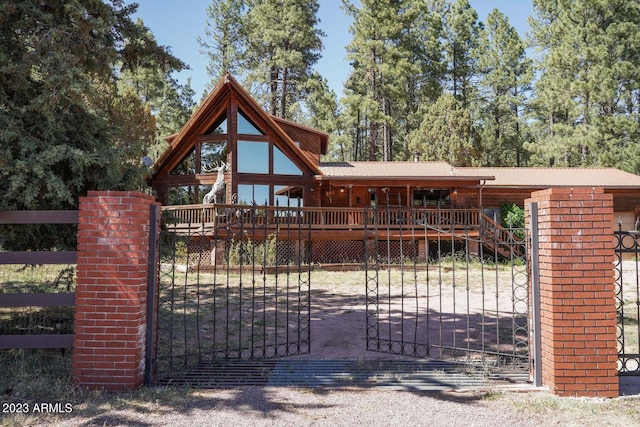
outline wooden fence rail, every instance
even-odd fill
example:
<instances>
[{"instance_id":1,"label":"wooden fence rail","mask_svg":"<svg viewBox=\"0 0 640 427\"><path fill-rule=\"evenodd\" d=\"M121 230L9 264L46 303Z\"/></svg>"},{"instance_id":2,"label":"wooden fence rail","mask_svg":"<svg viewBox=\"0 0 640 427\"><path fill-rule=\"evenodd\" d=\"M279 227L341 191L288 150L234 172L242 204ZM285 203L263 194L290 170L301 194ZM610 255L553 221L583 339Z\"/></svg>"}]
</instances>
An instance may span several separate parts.
<instances>
[{"instance_id":1,"label":"wooden fence rail","mask_svg":"<svg viewBox=\"0 0 640 427\"><path fill-rule=\"evenodd\" d=\"M75 307L75 292L45 293L3 293L0 287L0 310L6 308L14 308ZM67 265L76 263L77 255L76 251L0 251L0 265L12 265L16 264L33 265ZM24 225L29 224L78 224L78 212L54 210L46 211L21 211L0 211L0 224ZM0 349L35 348L71 348L73 344L73 334L65 333L54 334L0 335Z\"/></svg>"}]
</instances>

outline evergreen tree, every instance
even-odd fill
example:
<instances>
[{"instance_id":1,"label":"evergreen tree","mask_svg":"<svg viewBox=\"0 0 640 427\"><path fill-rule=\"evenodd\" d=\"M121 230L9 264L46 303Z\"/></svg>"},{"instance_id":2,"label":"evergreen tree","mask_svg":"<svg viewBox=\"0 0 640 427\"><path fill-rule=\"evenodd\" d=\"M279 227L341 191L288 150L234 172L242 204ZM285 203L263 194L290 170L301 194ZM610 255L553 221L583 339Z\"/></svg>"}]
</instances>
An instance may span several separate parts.
<instances>
[{"instance_id":1,"label":"evergreen tree","mask_svg":"<svg viewBox=\"0 0 640 427\"><path fill-rule=\"evenodd\" d=\"M526 124L524 118L525 97L530 88L532 77L531 61L526 57L524 43L519 36L515 28L510 25L507 18L495 8L487 17L486 26L482 33L482 42L478 64L480 72L479 90L481 96L478 115L482 120L482 144L484 148L481 163L496 166L523 166L525 156L523 148Z\"/></svg>"},{"instance_id":2,"label":"evergreen tree","mask_svg":"<svg viewBox=\"0 0 640 427\"><path fill-rule=\"evenodd\" d=\"M295 0L213 0L207 11L208 19L205 39L199 39L203 51L209 58L208 72L214 82L228 72L239 78L252 95L269 113L285 118L306 117L308 105L303 101L314 83L309 81L313 75L313 67L319 59L322 48L321 38L324 34L318 27L317 15L319 4L316 0L302 2Z\"/></svg>"},{"instance_id":3,"label":"evergreen tree","mask_svg":"<svg viewBox=\"0 0 640 427\"><path fill-rule=\"evenodd\" d=\"M338 106L337 96L333 90L329 88L326 78L322 77L318 72L314 72L306 82L304 89L304 94L303 101L304 105L297 109L300 111L305 111L306 115L300 117L299 122L304 123L313 128L329 133L338 132L338 118L340 114Z\"/></svg>"},{"instance_id":4,"label":"evergreen tree","mask_svg":"<svg viewBox=\"0 0 640 427\"><path fill-rule=\"evenodd\" d=\"M181 85L174 79L172 78L165 81L164 89L162 95L162 100L161 107L156 116L157 125L156 128L156 144L151 149L149 154L156 158L163 152L166 147L166 137L179 131L187 122L194 112L196 105L194 100L195 92L192 88L190 78L185 85Z\"/></svg>"},{"instance_id":5,"label":"evergreen tree","mask_svg":"<svg viewBox=\"0 0 640 427\"><path fill-rule=\"evenodd\" d=\"M640 4L621 0L534 0L535 19L531 20L533 41L540 55L539 64L540 77L535 86L535 98L532 104L538 140L531 148L538 162L545 165L580 166L616 166L640 173L627 159L637 153L637 142L640 135L639 107L637 93L640 82Z\"/></svg>"},{"instance_id":6,"label":"evergreen tree","mask_svg":"<svg viewBox=\"0 0 640 427\"><path fill-rule=\"evenodd\" d=\"M247 12L243 25L246 35L247 49L245 54L247 74L245 82L252 92L271 114L285 118L292 116L294 112L290 110L302 97L305 92L306 84L313 72L313 67L320 57L322 46L321 38L324 34L318 28L317 13L319 6L316 0L301 2L295 0L247 0Z\"/></svg>"},{"instance_id":7,"label":"evergreen tree","mask_svg":"<svg viewBox=\"0 0 640 427\"><path fill-rule=\"evenodd\" d=\"M461 101L463 108L469 108L475 97L475 85L474 79L478 73L478 49L482 25L478 20L477 12L471 6L467 0L456 0L449 8L445 16L445 37L444 46L448 67L447 71L448 77L448 88L455 98Z\"/></svg>"},{"instance_id":8,"label":"evergreen tree","mask_svg":"<svg viewBox=\"0 0 640 427\"><path fill-rule=\"evenodd\" d=\"M139 161L142 153L135 151L140 142L128 138L144 138L149 121L149 111L128 93L120 94L117 89L117 71L151 67L169 70L181 68L185 65L148 36L148 30L130 19L137 5L124 6L122 0L108 2L81 0L28 0L19 2L0 0L0 191L3 195L0 204L1 209L65 209L77 207L78 199L90 189L137 188L139 177L131 176L129 165ZM140 117L140 128L128 127L120 122L124 109L130 113L129 125Z\"/></svg>"},{"instance_id":9,"label":"evergreen tree","mask_svg":"<svg viewBox=\"0 0 640 427\"><path fill-rule=\"evenodd\" d=\"M480 151L471 129L469 112L462 106L462 102L458 100L451 94L444 94L433 104L427 109L420 127L409 135L409 148L414 152L423 154L428 161L444 161L454 166L477 166L477 160L480 156Z\"/></svg>"},{"instance_id":10,"label":"evergreen tree","mask_svg":"<svg viewBox=\"0 0 640 427\"><path fill-rule=\"evenodd\" d=\"M244 25L246 10L244 0L212 0L206 10L207 16L207 23L205 29L205 38L198 37L198 41L202 48L201 52L208 57L207 73L212 77L212 84L214 84L227 73L240 77L243 73L243 59L248 42L244 29Z\"/></svg>"},{"instance_id":11,"label":"evergreen tree","mask_svg":"<svg viewBox=\"0 0 640 427\"><path fill-rule=\"evenodd\" d=\"M398 129L394 116L400 117L405 110L396 110L397 106L405 104L401 100L409 84L409 78L419 73L419 68L410 61L411 55L403 36L410 25L419 15L417 9L407 0L362 1L360 9L348 1L343 0L344 9L355 19L350 32L354 35L352 41L347 47L348 55L354 69L349 81L345 103L352 105L356 108L351 108L361 120L367 122L368 160L376 160L380 158L386 161L394 160L394 141L399 141L394 136ZM355 138L360 138L359 130ZM378 153L381 146L383 153Z\"/></svg>"},{"instance_id":12,"label":"evergreen tree","mask_svg":"<svg viewBox=\"0 0 640 427\"><path fill-rule=\"evenodd\" d=\"M409 158L414 153L409 153L406 136L420 126L425 108L436 101L443 92L443 85L446 80L447 65L444 59L444 18L448 6L446 0L417 0L411 3L415 14L408 19L402 37L402 44L410 56L410 62L417 67L417 72L408 75L406 79L406 86L400 95L398 102L403 106L398 116L393 119L401 124L402 145L401 149L404 153L403 160Z\"/></svg>"}]
</instances>

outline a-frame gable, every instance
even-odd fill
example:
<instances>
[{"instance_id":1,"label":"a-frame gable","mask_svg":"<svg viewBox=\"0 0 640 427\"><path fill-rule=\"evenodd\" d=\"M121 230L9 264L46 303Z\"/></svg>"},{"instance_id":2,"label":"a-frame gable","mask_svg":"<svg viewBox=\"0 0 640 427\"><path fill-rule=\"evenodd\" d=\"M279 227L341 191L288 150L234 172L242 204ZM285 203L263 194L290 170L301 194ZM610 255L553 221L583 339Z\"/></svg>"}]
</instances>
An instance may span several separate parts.
<instances>
[{"instance_id":1,"label":"a-frame gable","mask_svg":"<svg viewBox=\"0 0 640 427\"><path fill-rule=\"evenodd\" d=\"M233 77L227 74L219 82L197 109L178 134L172 136L169 147L154 164L154 176L169 174L184 158L194 147L198 138L218 120L229 111L229 106L237 106L264 132L272 137L275 145L295 164L303 171L312 175L318 175L322 173L317 163L312 157L296 146L294 141L270 115L266 113L254 99L238 83ZM231 111L231 115L239 114L239 111ZM230 103L233 99L236 103Z\"/></svg>"},{"instance_id":2,"label":"a-frame gable","mask_svg":"<svg viewBox=\"0 0 640 427\"><path fill-rule=\"evenodd\" d=\"M279 149L303 170L307 171L310 175L319 175L322 173L318 165L314 160L298 147L290 136L277 122L274 117L264 111L262 108L238 82L234 78L227 74L229 82L233 89L234 95L237 96L239 108L241 108L255 121L257 126L267 133L272 135L274 142Z\"/></svg>"},{"instance_id":3,"label":"a-frame gable","mask_svg":"<svg viewBox=\"0 0 640 427\"><path fill-rule=\"evenodd\" d=\"M162 154L155 163L153 167L154 175L163 175L168 174L181 163L185 156L193 149L198 138L201 135L217 121L222 115L226 114L230 100L230 88L225 83L225 79L221 79L215 87L195 111L187 122L179 132L169 138L169 146Z\"/></svg>"}]
</instances>

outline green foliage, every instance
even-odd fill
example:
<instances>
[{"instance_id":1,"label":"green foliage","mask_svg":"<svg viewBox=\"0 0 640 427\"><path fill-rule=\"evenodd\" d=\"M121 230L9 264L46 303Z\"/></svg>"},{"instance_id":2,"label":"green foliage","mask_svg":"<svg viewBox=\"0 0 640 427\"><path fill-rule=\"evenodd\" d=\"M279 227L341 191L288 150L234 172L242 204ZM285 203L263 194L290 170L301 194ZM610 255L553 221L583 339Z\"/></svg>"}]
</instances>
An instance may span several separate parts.
<instances>
[{"instance_id":1,"label":"green foliage","mask_svg":"<svg viewBox=\"0 0 640 427\"><path fill-rule=\"evenodd\" d=\"M415 77L421 75L421 57L425 52L414 54L411 50L419 45L417 41L434 35L422 37L429 30L422 34L412 29L429 27L427 5L407 0L361 1L360 8L348 1L343 0L344 8L354 21L351 31L353 38L347 49L347 58L353 64L354 69L347 83L346 112L351 114L350 121L355 127L355 141L354 160L384 160L407 159L407 150L402 138L409 129L409 119L415 122L416 118L413 113L419 104L419 94L412 85L417 84ZM412 99L408 100L406 94L410 94Z\"/></svg>"},{"instance_id":2,"label":"green foliage","mask_svg":"<svg viewBox=\"0 0 640 427\"><path fill-rule=\"evenodd\" d=\"M453 95L443 95L427 109L419 129L408 135L409 149L413 152L422 153L428 161L445 161L455 166L473 166L474 159L479 158L479 149L475 146L473 136L470 132L470 114Z\"/></svg>"},{"instance_id":3,"label":"green foliage","mask_svg":"<svg viewBox=\"0 0 640 427\"><path fill-rule=\"evenodd\" d=\"M251 89L252 95L273 115L288 118L303 114L307 92L311 86L307 84L313 73L312 68L319 59L322 48L322 32L318 27L317 12L320 4L316 1L276 0L213 0L207 10L208 17L205 37L198 40L209 59L208 71L215 82L227 72L239 74L245 86Z\"/></svg>"},{"instance_id":4,"label":"green foliage","mask_svg":"<svg viewBox=\"0 0 640 427\"><path fill-rule=\"evenodd\" d=\"M525 213L523 208L515 204L508 202L506 202L501 205L501 225L506 228L525 228Z\"/></svg>"},{"instance_id":5,"label":"green foliage","mask_svg":"<svg viewBox=\"0 0 640 427\"><path fill-rule=\"evenodd\" d=\"M228 265L235 266L249 266L253 265L264 266L272 266L276 264L277 258L277 236L271 235L265 240L260 242L249 239L245 240L235 240L230 242L227 249Z\"/></svg>"},{"instance_id":6,"label":"green foliage","mask_svg":"<svg viewBox=\"0 0 640 427\"><path fill-rule=\"evenodd\" d=\"M472 79L478 72L478 49L480 34L483 25L478 22L477 12L472 8L467 0L456 0L450 5L445 20L445 45L446 59L448 66L447 74L451 92L456 99L460 101L464 108L469 108L475 92L475 87L472 83Z\"/></svg>"},{"instance_id":7,"label":"green foliage","mask_svg":"<svg viewBox=\"0 0 640 427\"><path fill-rule=\"evenodd\" d=\"M501 225L506 228L512 229L515 236L521 240L524 240L526 236L525 227L525 213L524 208L510 202L506 202L501 205Z\"/></svg>"},{"instance_id":8,"label":"green foliage","mask_svg":"<svg viewBox=\"0 0 640 427\"><path fill-rule=\"evenodd\" d=\"M495 9L482 24L467 0L371 1L352 2L344 0L344 9L353 17L352 40L346 49L353 68L345 87L340 132L331 142L330 153L332 160L407 160L415 151L424 158L460 162L456 155L433 155L437 151L451 152L454 146L473 158L464 158L464 164L483 166L589 166L616 167L640 174L637 142L640 138L640 107L636 89L640 86L640 7L637 2L621 0L581 0L577 1L537 0L533 2L535 15L530 19L531 37L527 45L502 13ZM434 106L442 95L452 95L470 118L463 129L461 120L454 120L457 126L450 133L443 128L427 142L418 138L434 115L442 117L443 105ZM534 47L536 56L528 55L526 47ZM443 140L445 148L434 147Z\"/></svg>"},{"instance_id":9,"label":"green foliage","mask_svg":"<svg viewBox=\"0 0 640 427\"><path fill-rule=\"evenodd\" d=\"M531 21L533 42L540 55L540 77L535 86L535 98L532 103L538 142L530 145L539 163L547 165L574 166L617 166L638 173L637 165L626 161L635 154L640 131L638 87L640 83L640 8L638 3L621 0L582 0L571 2L563 1L537 0L533 2L536 15Z\"/></svg>"},{"instance_id":10,"label":"green foliage","mask_svg":"<svg viewBox=\"0 0 640 427\"><path fill-rule=\"evenodd\" d=\"M519 166L524 165L527 155L523 147L527 126L524 115L526 97L525 94L529 91L533 75L531 60L526 57L524 41L520 38L516 30L502 13L496 9L488 16L485 28L481 35L480 57L478 63L481 74L478 87L481 98L477 117L482 120L483 125L481 133L482 144L484 148L480 161L482 165L503 166Z\"/></svg>"},{"instance_id":11,"label":"green foliage","mask_svg":"<svg viewBox=\"0 0 640 427\"><path fill-rule=\"evenodd\" d=\"M247 40L243 24L243 20L246 14L245 0L212 0L210 5L206 8L207 20L205 31L205 37L198 37L198 41L209 61L207 72L212 78L213 85L227 73L236 74L242 73L247 44Z\"/></svg>"},{"instance_id":12,"label":"green foliage","mask_svg":"<svg viewBox=\"0 0 640 427\"><path fill-rule=\"evenodd\" d=\"M120 189L140 189L145 171L139 163L146 147L153 142L155 122L149 107L137 93L118 87L118 71L129 72L145 68L157 68L168 71L181 68L185 65L159 45L141 23L134 23L130 17L137 5L125 6L118 0L108 2L77 0L14 1L0 0L0 122L0 209L75 209L79 198L91 190ZM34 238L40 235L47 239L46 229L33 232ZM41 242L36 248L52 247L50 243Z\"/></svg>"}]
</instances>

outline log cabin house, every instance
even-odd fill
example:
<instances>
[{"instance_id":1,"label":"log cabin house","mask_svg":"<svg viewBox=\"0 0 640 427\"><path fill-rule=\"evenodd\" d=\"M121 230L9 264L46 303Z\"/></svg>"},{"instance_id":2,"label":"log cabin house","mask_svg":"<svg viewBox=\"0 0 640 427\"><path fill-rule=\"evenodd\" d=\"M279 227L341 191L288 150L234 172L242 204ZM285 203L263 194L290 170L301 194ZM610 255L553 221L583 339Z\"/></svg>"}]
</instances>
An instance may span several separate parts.
<instances>
[{"instance_id":1,"label":"log cabin house","mask_svg":"<svg viewBox=\"0 0 640 427\"><path fill-rule=\"evenodd\" d=\"M421 161L399 162L321 162L321 156L327 153L329 134L266 113L232 76L226 75L218 83L181 130L169 138L169 147L154 164L150 183L162 204L197 216L204 197L211 189L217 179L224 180L224 193L217 203L268 206L299 206L308 212L319 232L313 238L323 241L362 240L363 207L372 206L410 206L436 210L442 213L476 225L497 220L501 203L510 202L521 206L533 191L555 186L570 187L586 187L601 186L614 195L616 224L621 218L625 229L633 228L640 213L640 176L610 168L591 169L543 168L488 168L454 167L444 162ZM210 173L211 167L221 162L229 163L229 171L225 174Z\"/></svg>"}]
</instances>

